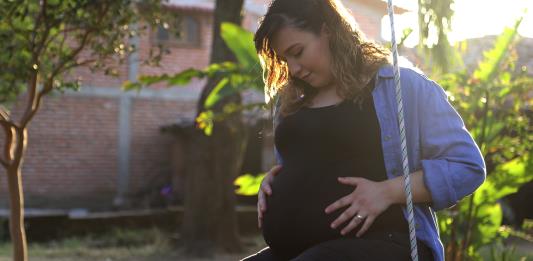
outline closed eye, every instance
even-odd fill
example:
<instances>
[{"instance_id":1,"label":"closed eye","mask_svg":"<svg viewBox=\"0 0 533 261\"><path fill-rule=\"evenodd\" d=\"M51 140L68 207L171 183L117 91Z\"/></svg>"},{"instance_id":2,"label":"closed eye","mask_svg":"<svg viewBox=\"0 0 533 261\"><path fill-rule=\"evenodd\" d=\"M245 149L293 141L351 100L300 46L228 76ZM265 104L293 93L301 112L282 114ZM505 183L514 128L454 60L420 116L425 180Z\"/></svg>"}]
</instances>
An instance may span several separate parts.
<instances>
[{"instance_id":1,"label":"closed eye","mask_svg":"<svg viewBox=\"0 0 533 261\"><path fill-rule=\"evenodd\" d=\"M294 54L294 57L297 58L301 56L303 52L303 48L302 48L300 49L299 49L297 53Z\"/></svg>"}]
</instances>

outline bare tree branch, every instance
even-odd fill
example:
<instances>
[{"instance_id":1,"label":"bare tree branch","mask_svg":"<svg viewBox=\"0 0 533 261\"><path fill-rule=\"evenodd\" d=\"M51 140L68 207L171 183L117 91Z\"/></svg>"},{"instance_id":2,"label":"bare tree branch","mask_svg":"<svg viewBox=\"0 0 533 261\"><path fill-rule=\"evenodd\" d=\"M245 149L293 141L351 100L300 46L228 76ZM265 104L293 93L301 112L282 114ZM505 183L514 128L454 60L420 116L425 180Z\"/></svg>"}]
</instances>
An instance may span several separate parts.
<instances>
[{"instance_id":1,"label":"bare tree branch","mask_svg":"<svg viewBox=\"0 0 533 261\"><path fill-rule=\"evenodd\" d=\"M33 51L34 48L36 43L36 39L38 34L38 29L41 23L41 18L43 17L43 13L44 9L41 2L40 6L41 8L39 13L36 19L35 20L32 32L31 42L30 40L31 48L29 48Z\"/></svg>"},{"instance_id":2,"label":"bare tree branch","mask_svg":"<svg viewBox=\"0 0 533 261\"><path fill-rule=\"evenodd\" d=\"M82 38L79 45L68 55L64 58L62 59L60 63L52 73L50 76L52 79L58 75L63 69L63 68L68 62L73 60L84 48L87 42L90 38L89 36L93 33L95 28L88 28Z\"/></svg>"},{"instance_id":3,"label":"bare tree branch","mask_svg":"<svg viewBox=\"0 0 533 261\"><path fill-rule=\"evenodd\" d=\"M87 65L93 63L97 61L97 59L87 59L85 60L80 62L76 62L65 66L60 72L61 73L63 73L69 71L71 69L78 67Z\"/></svg>"},{"instance_id":4,"label":"bare tree branch","mask_svg":"<svg viewBox=\"0 0 533 261\"><path fill-rule=\"evenodd\" d=\"M47 4L47 0L41 0L42 2L42 11L45 23L47 20L47 14L46 10Z\"/></svg>"},{"instance_id":5,"label":"bare tree branch","mask_svg":"<svg viewBox=\"0 0 533 261\"><path fill-rule=\"evenodd\" d=\"M20 124L21 128L25 128L34 116L39 108L41 100L43 96L51 91L53 87L53 79L61 72L62 72L66 64L73 59L78 56L80 52L84 49L91 35L97 28L92 27L87 29L84 34L80 43L70 54L63 58L57 67L53 71L50 75L43 88L39 93L36 93L37 86L36 81L31 83L30 93L31 97L30 101L32 101L31 106L28 106L26 112L25 112ZM104 15L108 10L109 6L107 4L103 11ZM104 17L102 16L99 21L95 23L96 25L100 24L100 20Z\"/></svg>"},{"instance_id":6,"label":"bare tree branch","mask_svg":"<svg viewBox=\"0 0 533 261\"><path fill-rule=\"evenodd\" d=\"M69 55L62 59L60 63L52 73L50 76L50 79L54 79L58 75L63 72L67 71L69 69L96 61L94 60L87 60L83 62L79 63L76 62L71 65L67 65L70 61L74 60L85 47L90 38L91 34L95 32L98 28L93 27L87 29L84 34L80 43ZM105 6L105 8L103 11L104 15L108 10L110 6ZM50 91L45 89L40 93L46 93ZM97 22L94 24L99 24L102 18ZM49 87L53 87L51 84ZM65 37L64 39L66 39L66 35ZM61 45L63 45L63 41Z\"/></svg>"},{"instance_id":7,"label":"bare tree branch","mask_svg":"<svg viewBox=\"0 0 533 261\"><path fill-rule=\"evenodd\" d=\"M39 93L37 99L38 106L37 105L37 109L38 107L43 96L50 92L53 88L53 79L51 76L46 82L44 87L43 88ZM35 112L37 110L36 108ZM33 118L33 115L32 116Z\"/></svg>"},{"instance_id":8,"label":"bare tree branch","mask_svg":"<svg viewBox=\"0 0 533 261\"><path fill-rule=\"evenodd\" d=\"M40 5L41 5L41 10L35 22L33 32L33 36L31 41L32 61L32 66L38 65L39 57L44 47L43 45L47 40L50 29L45 19L44 23L45 25L45 30L44 35L40 42L37 46L37 50L35 50L36 44L36 38L38 34L38 27L41 22L41 18L46 16L46 1L42 1ZM25 111L21 120L21 124L20 125L24 128L33 116L37 103L36 98L38 98L37 91L38 71L39 67L35 68L30 77L28 94L28 103Z\"/></svg>"},{"instance_id":9,"label":"bare tree branch","mask_svg":"<svg viewBox=\"0 0 533 261\"><path fill-rule=\"evenodd\" d=\"M31 120L39 109L42 98L45 94L52 90L53 86L53 78L49 78L49 80L45 82L45 84L42 90L37 94L33 104L31 110L27 111L21 121L20 125L22 129L26 128L27 125Z\"/></svg>"},{"instance_id":10,"label":"bare tree branch","mask_svg":"<svg viewBox=\"0 0 533 261\"><path fill-rule=\"evenodd\" d=\"M5 133L6 137L4 145L3 153L7 159L3 159L1 153L0 156L0 160L2 165L7 168L12 160L11 150L11 146L13 139L13 134L12 130L14 126L14 124L8 121L4 120L0 120L0 124Z\"/></svg>"},{"instance_id":11,"label":"bare tree branch","mask_svg":"<svg viewBox=\"0 0 533 261\"><path fill-rule=\"evenodd\" d=\"M11 139L9 138L11 131L10 133L10 128L7 128L5 124L2 124L5 122L2 120L1 119L0 124L4 130L5 134L8 138L5 141L4 148L4 152L7 156L10 150L10 148L9 147L11 143ZM3 166L7 169L10 164L9 165L8 160L4 159L2 154L0 154L0 164Z\"/></svg>"},{"instance_id":12,"label":"bare tree branch","mask_svg":"<svg viewBox=\"0 0 533 261\"><path fill-rule=\"evenodd\" d=\"M12 122L8 120L0 120L0 124L2 128L7 129L15 127L16 128L17 126Z\"/></svg>"},{"instance_id":13,"label":"bare tree branch","mask_svg":"<svg viewBox=\"0 0 533 261\"><path fill-rule=\"evenodd\" d=\"M46 50L47 44L46 44L48 40L51 28L54 26L50 25L48 20L45 18L47 18L46 9L46 1L44 1L44 3L42 7L42 12L43 22L45 26L45 30L44 30L42 39L41 40L37 45L37 51L33 50L33 47L35 47L35 45L33 45L31 50L34 55L35 61L36 63L39 59L39 57L43 51L44 50ZM38 33L35 31L36 35ZM37 30L37 28L33 29Z\"/></svg>"},{"instance_id":14,"label":"bare tree branch","mask_svg":"<svg viewBox=\"0 0 533 261\"><path fill-rule=\"evenodd\" d=\"M61 35L63 35L63 39L61 41L59 50L63 50L62 49L63 46L68 33L83 29L80 27L68 27L60 31L48 38L47 42L44 44L47 46L55 40ZM58 22L57 24L54 24L50 27L57 27Z\"/></svg>"},{"instance_id":15,"label":"bare tree branch","mask_svg":"<svg viewBox=\"0 0 533 261\"><path fill-rule=\"evenodd\" d=\"M9 114L6 108L2 105L0 105L0 120L7 121L9 121Z\"/></svg>"},{"instance_id":16,"label":"bare tree branch","mask_svg":"<svg viewBox=\"0 0 533 261\"><path fill-rule=\"evenodd\" d=\"M35 106L37 103L35 97L36 99L37 89L37 76L38 72L36 70L32 72L29 83L27 84L29 85L28 90L28 103L26 106L26 110L21 119L20 126L25 127L31 118L31 115L34 110Z\"/></svg>"}]
</instances>

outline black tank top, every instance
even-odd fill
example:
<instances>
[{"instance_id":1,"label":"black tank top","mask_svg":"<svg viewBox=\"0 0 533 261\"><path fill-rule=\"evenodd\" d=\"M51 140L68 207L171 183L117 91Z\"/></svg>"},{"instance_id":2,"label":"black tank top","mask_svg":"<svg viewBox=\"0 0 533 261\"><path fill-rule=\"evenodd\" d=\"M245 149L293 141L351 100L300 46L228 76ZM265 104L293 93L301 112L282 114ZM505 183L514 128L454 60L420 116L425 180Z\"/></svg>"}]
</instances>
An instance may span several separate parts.
<instances>
[{"instance_id":1,"label":"black tank top","mask_svg":"<svg viewBox=\"0 0 533 261\"><path fill-rule=\"evenodd\" d=\"M276 255L288 259L295 257L306 249L321 242L342 237L339 231L348 224L346 223L332 230L329 225L346 209L341 209L326 215L324 209L332 203L353 191L354 187L339 183L336 177L343 176L361 177L375 181L387 180L380 137L380 129L376 114L372 97L368 97L361 106L346 100L337 105L315 108L303 108L295 113L283 118L275 130L275 145L281 156L283 163L283 168L272 184L273 195L267 198L267 209L263 221L263 235L266 242ZM393 205L378 217L363 237L384 234L391 232L408 233L408 225L404 218L399 205ZM355 236L358 227L345 236Z\"/></svg>"}]
</instances>

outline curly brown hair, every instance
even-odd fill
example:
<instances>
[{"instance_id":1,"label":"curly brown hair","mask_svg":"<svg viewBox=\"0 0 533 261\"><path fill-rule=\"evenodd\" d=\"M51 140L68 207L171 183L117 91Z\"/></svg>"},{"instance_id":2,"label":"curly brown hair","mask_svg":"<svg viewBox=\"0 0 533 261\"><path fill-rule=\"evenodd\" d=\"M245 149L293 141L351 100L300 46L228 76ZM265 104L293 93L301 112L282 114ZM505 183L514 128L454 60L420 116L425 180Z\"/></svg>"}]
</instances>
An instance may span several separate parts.
<instances>
[{"instance_id":1,"label":"curly brown hair","mask_svg":"<svg viewBox=\"0 0 533 261\"><path fill-rule=\"evenodd\" d=\"M331 72L338 84L337 93L344 99L352 100L360 104L365 97L371 93L373 87L367 84L382 65L390 63L389 58L390 52L381 46L368 40L357 26L353 17L339 0L273 0L270 5L266 14L261 21L254 38L255 46L263 68L263 77L265 84L265 93L270 99L279 93L281 100L281 115L287 115L295 112L302 107L310 104L317 91L305 82L290 75L287 64L276 54L271 45L272 37L283 27L290 26L319 35L323 25L330 32L329 45L332 57Z\"/></svg>"}]
</instances>

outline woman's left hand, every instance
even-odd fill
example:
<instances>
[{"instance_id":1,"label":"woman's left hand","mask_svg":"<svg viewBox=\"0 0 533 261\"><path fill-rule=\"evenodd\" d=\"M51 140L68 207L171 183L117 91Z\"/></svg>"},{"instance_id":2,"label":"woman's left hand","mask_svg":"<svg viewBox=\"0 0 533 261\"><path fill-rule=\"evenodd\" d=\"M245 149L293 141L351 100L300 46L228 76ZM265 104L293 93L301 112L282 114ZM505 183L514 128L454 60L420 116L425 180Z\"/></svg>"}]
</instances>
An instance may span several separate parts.
<instances>
[{"instance_id":1,"label":"woman's left hand","mask_svg":"<svg viewBox=\"0 0 533 261\"><path fill-rule=\"evenodd\" d=\"M387 186L385 182L375 182L367 179L355 177L339 177L338 181L343 184L348 185L355 186L354 191L348 195L338 200L326 208L325 211L328 214L338 209L349 206L330 226L334 229L349 220L351 221L342 229L341 234L345 235L361 224L363 224L356 234L357 238L364 234L372 224L376 218L392 204L392 201L389 195Z\"/></svg>"}]
</instances>

